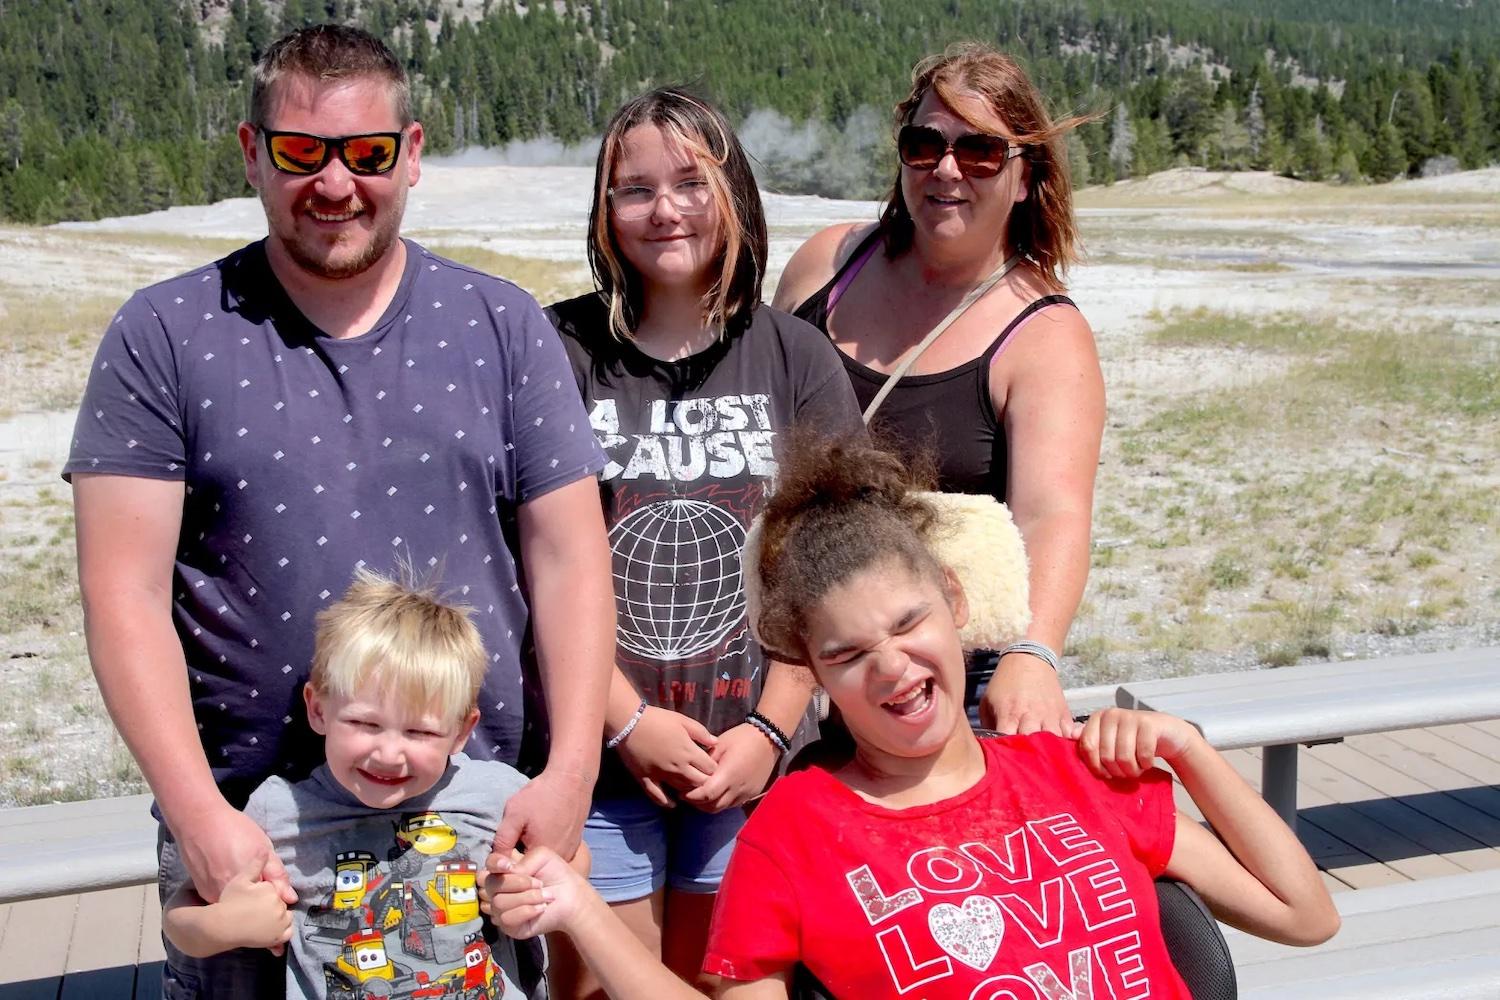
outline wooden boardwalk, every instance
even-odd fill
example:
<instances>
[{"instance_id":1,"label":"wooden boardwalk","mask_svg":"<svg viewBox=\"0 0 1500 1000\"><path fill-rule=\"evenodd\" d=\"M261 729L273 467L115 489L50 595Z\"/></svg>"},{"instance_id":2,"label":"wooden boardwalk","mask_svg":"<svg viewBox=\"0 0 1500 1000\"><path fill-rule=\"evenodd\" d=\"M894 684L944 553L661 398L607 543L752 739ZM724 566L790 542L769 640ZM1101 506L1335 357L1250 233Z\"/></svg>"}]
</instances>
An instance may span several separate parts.
<instances>
[{"instance_id":1,"label":"wooden boardwalk","mask_svg":"<svg viewBox=\"0 0 1500 1000\"><path fill-rule=\"evenodd\" d=\"M1299 775L1299 834L1335 892L1470 871L1500 868L1500 721L1351 737L1347 741L1303 750ZM0 906L0 1000L159 997L161 949L155 888L142 886ZM1260 782L1259 750L1235 750L1226 755L1253 786ZM1196 812L1179 788L1179 804L1190 813Z\"/></svg>"}]
</instances>

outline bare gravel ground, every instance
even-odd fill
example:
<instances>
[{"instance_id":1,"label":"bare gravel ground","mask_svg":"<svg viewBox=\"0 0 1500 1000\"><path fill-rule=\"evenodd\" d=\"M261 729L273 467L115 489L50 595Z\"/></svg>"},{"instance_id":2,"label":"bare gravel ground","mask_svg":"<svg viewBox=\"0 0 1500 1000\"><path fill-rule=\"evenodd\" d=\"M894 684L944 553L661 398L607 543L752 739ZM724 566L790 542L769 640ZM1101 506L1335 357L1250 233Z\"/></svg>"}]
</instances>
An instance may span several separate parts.
<instances>
[{"instance_id":1,"label":"bare gravel ground","mask_svg":"<svg viewBox=\"0 0 1500 1000\"><path fill-rule=\"evenodd\" d=\"M1097 489L1093 570L1064 665L1068 685L1500 643L1500 169L1362 189L1309 185L1267 176L1178 171L1082 194L1082 224L1091 262L1074 272L1071 292L1095 327L1109 391L1109 418ZM139 791L135 770L105 715L87 666L76 594L68 488L58 478L93 344L119 302L136 287L195 266L256 235L258 205L241 201L69 228L0 229L0 750L0 806ZM573 204L538 208L542 192L587 190L587 172L555 168L433 168L412 200L409 229L552 299L583 287L581 211ZM802 238L830 220L874 217L870 204L771 197L773 273Z\"/></svg>"}]
</instances>

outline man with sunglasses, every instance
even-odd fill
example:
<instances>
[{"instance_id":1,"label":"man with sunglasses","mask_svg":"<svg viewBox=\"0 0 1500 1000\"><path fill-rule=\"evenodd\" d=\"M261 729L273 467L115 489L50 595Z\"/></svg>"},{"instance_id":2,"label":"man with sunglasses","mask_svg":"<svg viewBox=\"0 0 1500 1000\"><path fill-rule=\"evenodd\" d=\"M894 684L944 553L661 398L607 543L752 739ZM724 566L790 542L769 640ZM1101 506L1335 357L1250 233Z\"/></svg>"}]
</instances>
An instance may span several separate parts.
<instances>
[{"instance_id":1,"label":"man with sunglasses","mask_svg":"<svg viewBox=\"0 0 1500 1000\"><path fill-rule=\"evenodd\" d=\"M269 236L208 266L136 293L107 330L88 383L66 472L73 482L88 645L105 703L155 795L160 820L161 887L168 895L188 878L209 901L239 872L260 859L263 878L290 890L264 833L238 811L251 791L270 774L300 779L322 756L299 708L317 614L360 567L426 579L471 608L493 663L480 694L481 721L465 750L470 756L545 767L506 807L496 846L546 843L568 856L575 849L595 776L614 629L609 558L594 475L603 463L561 346L535 301L512 284L445 261L398 235L408 190L420 177L423 129L412 117L404 70L382 42L356 29L325 25L298 30L270 46L254 72L250 119L238 126L247 177L265 209ZM168 947L168 996L281 996L285 972L265 951L193 960Z\"/></svg>"}]
</instances>

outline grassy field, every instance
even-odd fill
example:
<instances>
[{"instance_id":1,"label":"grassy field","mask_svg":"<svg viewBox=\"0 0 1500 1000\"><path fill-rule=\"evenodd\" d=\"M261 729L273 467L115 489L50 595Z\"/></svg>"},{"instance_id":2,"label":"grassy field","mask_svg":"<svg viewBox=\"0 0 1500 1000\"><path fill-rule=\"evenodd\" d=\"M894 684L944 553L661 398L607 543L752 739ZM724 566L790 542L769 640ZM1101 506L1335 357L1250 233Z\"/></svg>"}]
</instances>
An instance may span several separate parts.
<instances>
[{"instance_id":1,"label":"grassy field","mask_svg":"<svg viewBox=\"0 0 1500 1000\"><path fill-rule=\"evenodd\" d=\"M1126 671L1144 653L1185 668L1197 654L1251 649L1260 663L1273 666L1334 654L1338 634L1412 635L1438 626L1494 621L1500 586L1492 574L1500 559L1500 506L1495 503L1500 455L1500 342L1435 326L1400 329L1347 322L1315 323L1296 315L1245 316L1198 309L1154 315L1142 341L1146 350L1181 352L1205 368L1239 364L1270 373L1229 386L1169 395L1114 409L1099 483L1093 568L1086 602L1074 630L1073 651L1096 668L1097 680L1119 676L1110 663L1120 659Z\"/></svg>"}]
</instances>

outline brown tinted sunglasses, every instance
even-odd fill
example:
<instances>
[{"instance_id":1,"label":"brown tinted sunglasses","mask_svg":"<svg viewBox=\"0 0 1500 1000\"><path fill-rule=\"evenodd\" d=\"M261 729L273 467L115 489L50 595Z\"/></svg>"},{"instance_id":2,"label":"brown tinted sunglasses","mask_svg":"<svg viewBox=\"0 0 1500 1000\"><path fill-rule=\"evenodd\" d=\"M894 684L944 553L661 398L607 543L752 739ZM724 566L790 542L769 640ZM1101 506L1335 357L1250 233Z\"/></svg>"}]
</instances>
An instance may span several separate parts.
<instances>
[{"instance_id":1,"label":"brown tinted sunglasses","mask_svg":"<svg viewBox=\"0 0 1500 1000\"><path fill-rule=\"evenodd\" d=\"M968 177L987 178L997 175L1010 158L1024 154L1024 147L1010 144L1003 136L981 133L968 133L949 140L941 131L929 126L907 124L899 130L897 138L898 155L903 164L916 170L933 170L951 150L960 173Z\"/></svg>"}]
</instances>

